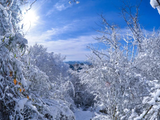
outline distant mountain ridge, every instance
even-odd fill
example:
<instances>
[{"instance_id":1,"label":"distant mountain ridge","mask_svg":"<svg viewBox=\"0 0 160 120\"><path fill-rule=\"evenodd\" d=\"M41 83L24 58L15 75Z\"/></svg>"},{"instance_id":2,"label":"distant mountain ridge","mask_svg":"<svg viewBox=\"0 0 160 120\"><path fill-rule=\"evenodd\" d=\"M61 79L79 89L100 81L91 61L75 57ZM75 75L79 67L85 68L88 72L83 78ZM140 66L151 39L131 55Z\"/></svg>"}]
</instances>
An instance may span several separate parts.
<instances>
[{"instance_id":1,"label":"distant mountain ridge","mask_svg":"<svg viewBox=\"0 0 160 120\"><path fill-rule=\"evenodd\" d=\"M87 61L66 61L64 62L71 65L76 64L84 64L91 65L91 63Z\"/></svg>"},{"instance_id":2,"label":"distant mountain ridge","mask_svg":"<svg viewBox=\"0 0 160 120\"><path fill-rule=\"evenodd\" d=\"M64 63L70 64L69 65L69 66L72 70L77 71L81 70L83 65L85 64L90 66L92 64L90 62L86 61L68 61Z\"/></svg>"}]
</instances>

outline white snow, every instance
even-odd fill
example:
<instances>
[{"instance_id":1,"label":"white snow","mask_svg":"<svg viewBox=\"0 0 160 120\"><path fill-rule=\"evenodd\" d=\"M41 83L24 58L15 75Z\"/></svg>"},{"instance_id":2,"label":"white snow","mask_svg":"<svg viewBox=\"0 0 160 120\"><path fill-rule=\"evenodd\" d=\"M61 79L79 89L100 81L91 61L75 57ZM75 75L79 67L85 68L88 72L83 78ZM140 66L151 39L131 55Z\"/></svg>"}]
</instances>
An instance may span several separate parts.
<instances>
[{"instance_id":1,"label":"white snow","mask_svg":"<svg viewBox=\"0 0 160 120\"><path fill-rule=\"evenodd\" d=\"M160 13L160 6L158 6L157 8L159 15Z\"/></svg>"},{"instance_id":2,"label":"white snow","mask_svg":"<svg viewBox=\"0 0 160 120\"><path fill-rule=\"evenodd\" d=\"M109 116L101 114L99 114L95 112L88 111L84 111L81 109L77 109L74 114L76 118L76 120L111 120L111 118Z\"/></svg>"},{"instance_id":3,"label":"white snow","mask_svg":"<svg viewBox=\"0 0 160 120\"><path fill-rule=\"evenodd\" d=\"M84 111L80 109L77 109L75 112L75 114L76 120L89 120L93 118L95 116L93 112L89 111Z\"/></svg>"},{"instance_id":4,"label":"white snow","mask_svg":"<svg viewBox=\"0 0 160 120\"><path fill-rule=\"evenodd\" d=\"M18 108L19 110L23 110L24 106L26 103L28 99L26 98L24 98L18 101Z\"/></svg>"},{"instance_id":5,"label":"white snow","mask_svg":"<svg viewBox=\"0 0 160 120\"><path fill-rule=\"evenodd\" d=\"M3 15L4 13L5 17L8 17L8 14L6 10L3 10Z\"/></svg>"},{"instance_id":6,"label":"white snow","mask_svg":"<svg viewBox=\"0 0 160 120\"><path fill-rule=\"evenodd\" d=\"M4 6L1 4L0 3L0 8L1 10L5 10Z\"/></svg>"},{"instance_id":7,"label":"white snow","mask_svg":"<svg viewBox=\"0 0 160 120\"><path fill-rule=\"evenodd\" d=\"M150 2L151 6L155 9L158 5L157 1L155 0L150 0Z\"/></svg>"},{"instance_id":8,"label":"white snow","mask_svg":"<svg viewBox=\"0 0 160 120\"><path fill-rule=\"evenodd\" d=\"M95 114L97 115L91 120L110 120L112 119L108 116L99 114Z\"/></svg>"},{"instance_id":9,"label":"white snow","mask_svg":"<svg viewBox=\"0 0 160 120\"><path fill-rule=\"evenodd\" d=\"M157 8L159 15L160 13L160 3L159 5L160 1L160 0L159 0L159 4L157 1L158 0L150 0L150 4L154 9Z\"/></svg>"}]
</instances>

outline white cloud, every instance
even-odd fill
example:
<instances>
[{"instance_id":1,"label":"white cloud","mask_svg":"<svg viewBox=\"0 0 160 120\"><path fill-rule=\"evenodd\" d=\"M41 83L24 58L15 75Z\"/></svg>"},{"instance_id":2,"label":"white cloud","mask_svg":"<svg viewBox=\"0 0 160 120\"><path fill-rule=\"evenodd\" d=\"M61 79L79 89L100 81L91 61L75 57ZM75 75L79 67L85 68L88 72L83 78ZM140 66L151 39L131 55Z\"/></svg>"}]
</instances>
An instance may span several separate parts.
<instances>
[{"instance_id":1,"label":"white cloud","mask_svg":"<svg viewBox=\"0 0 160 120\"><path fill-rule=\"evenodd\" d=\"M71 24L69 24L60 28L53 28L42 33L43 34L39 34L35 35L33 32L25 36L28 40L29 46L32 45L34 45L36 43L43 45L48 49L48 52L51 52L60 53L65 56L66 56L68 61L75 60L87 60L86 55L90 53L90 51L85 48L87 48L86 46L92 43L96 43L97 41L94 40L94 37L96 37L96 35L92 35L80 36L76 38L69 38L65 40L63 39L59 39L55 41L52 40L52 37L56 36L54 35L58 35L58 36L64 33L75 30L73 28L73 27L75 23L74 22Z\"/></svg>"},{"instance_id":2,"label":"white cloud","mask_svg":"<svg viewBox=\"0 0 160 120\"><path fill-rule=\"evenodd\" d=\"M46 16L50 15L55 11L62 11L72 6L71 4L65 4L61 2L57 2L53 7L53 8L48 11L46 15Z\"/></svg>"},{"instance_id":3,"label":"white cloud","mask_svg":"<svg viewBox=\"0 0 160 120\"><path fill-rule=\"evenodd\" d=\"M71 23L73 24L69 24L60 28L53 28L44 32L41 34L36 35L33 33L27 35L26 38L28 39L29 45L34 45L36 43L43 45L48 49L48 52L51 52L60 53L65 56L66 56L68 61L75 60L85 60L87 59L86 55L90 54L90 52L87 48L88 45L91 44L97 43L97 42L94 38L98 36L99 36L97 32L96 36L95 34L85 35L86 36L81 36L74 38L70 38L63 40L65 39L59 39L55 41L53 41L52 37L54 37L56 35L60 36L60 35L64 33L68 33L70 31L74 31L73 26L75 25L76 21L74 22ZM126 29L122 29L122 33L127 31Z\"/></svg>"},{"instance_id":4,"label":"white cloud","mask_svg":"<svg viewBox=\"0 0 160 120\"><path fill-rule=\"evenodd\" d=\"M62 27L57 28L53 28L44 32L40 33L42 34L35 35L35 33L31 32L28 33L25 37L29 40L29 44L32 45L35 43L44 43L44 42L52 40L52 37L56 35L58 35L69 32L69 31L73 31L74 29L73 30L74 27L72 26L75 26L75 22L70 23L72 24L68 24Z\"/></svg>"},{"instance_id":5,"label":"white cloud","mask_svg":"<svg viewBox=\"0 0 160 120\"><path fill-rule=\"evenodd\" d=\"M66 9L70 6L66 6L63 4L58 4L58 2L55 6L55 8L59 11L61 11Z\"/></svg>"},{"instance_id":6,"label":"white cloud","mask_svg":"<svg viewBox=\"0 0 160 120\"><path fill-rule=\"evenodd\" d=\"M54 32L53 33L49 31L50 32L47 32L40 36L29 36L25 37L28 38L29 44L30 45L34 45L36 43L43 45L47 48L48 52L60 53L65 56L67 57L66 61L75 61L73 60L77 61L80 60L78 61L87 60L86 55L90 53L90 51L86 49L86 46L92 43L96 43L97 41L94 40L95 35L81 36L76 38L72 38L65 40L48 41L45 41L50 38L51 38L52 34L53 36Z\"/></svg>"},{"instance_id":7,"label":"white cloud","mask_svg":"<svg viewBox=\"0 0 160 120\"><path fill-rule=\"evenodd\" d=\"M92 35L88 36L81 36L76 38L72 38L65 40L49 41L42 44L46 47L47 47L49 52L61 53L63 55L67 56L67 60L87 60L86 55L90 53L91 52L86 49L86 46L92 43L96 43L98 41L95 41L93 37L95 36Z\"/></svg>"},{"instance_id":8,"label":"white cloud","mask_svg":"<svg viewBox=\"0 0 160 120\"><path fill-rule=\"evenodd\" d=\"M81 36L74 38L63 39L59 39L55 41L54 42L52 38L55 36L60 36L65 33L65 34L71 31L75 31L74 28L78 29L76 28L78 27L74 27L77 21L73 22L71 23L73 24L69 24L59 28L53 28L42 33L37 35L33 32L27 35L26 38L28 39L29 45L33 45L36 43L43 45L48 49L48 52L51 52L60 53L65 56L66 56L68 61L75 60L75 61L80 60L85 60L87 59L86 55L90 54L90 51L85 47L92 43L93 44L97 43L97 41L93 39L98 36L99 36L99 33L95 34L92 34ZM119 34L124 35L127 33L131 34L130 33L130 31L126 28L118 30Z\"/></svg>"}]
</instances>

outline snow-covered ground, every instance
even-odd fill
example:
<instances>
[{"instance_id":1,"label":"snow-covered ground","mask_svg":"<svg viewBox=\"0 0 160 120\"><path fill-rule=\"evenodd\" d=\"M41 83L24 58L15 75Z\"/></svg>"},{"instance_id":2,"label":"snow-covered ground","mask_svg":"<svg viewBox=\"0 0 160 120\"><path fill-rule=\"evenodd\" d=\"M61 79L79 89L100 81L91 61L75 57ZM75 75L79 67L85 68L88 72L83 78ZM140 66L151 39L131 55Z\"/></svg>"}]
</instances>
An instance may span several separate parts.
<instances>
[{"instance_id":1,"label":"snow-covered ground","mask_svg":"<svg viewBox=\"0 0 160 120\"><path fill-rule=\"evenodd\" d=\"M88 111L84 111L81 109L77 109L74 114L76 119L77 120L111 120L108 116L101 114L99 114L94 111L95 112Z\"/></svg>"},{"instance_id":2,"label":"snow-covered ground","mask_svg":"<svg viewBox=\"0 0 160 120\"><path fill-rule=\"evenodd\" d=\"M94 112L88 111L84 111L81 109L77 109L75 112L75 114L76 120L88 120L92 119L95 115L94 116Z\"/></svg>"}]
</instances>

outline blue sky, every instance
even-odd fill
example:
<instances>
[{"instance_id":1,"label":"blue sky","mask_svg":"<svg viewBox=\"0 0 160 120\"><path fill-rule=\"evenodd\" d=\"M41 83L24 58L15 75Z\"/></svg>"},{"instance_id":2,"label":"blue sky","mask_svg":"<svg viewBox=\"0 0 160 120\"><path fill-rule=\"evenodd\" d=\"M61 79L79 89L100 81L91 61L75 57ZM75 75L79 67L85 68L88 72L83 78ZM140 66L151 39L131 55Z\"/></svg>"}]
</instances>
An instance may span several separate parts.
<instances>
[{"instance_id":1,"label":"blue sky","mask_svg":"<svg viewBox=\"0 0 160 120\"><path fill-rule=\"evenodd\" d=\"M87 56L90 54L90 50L85 47L91 44L97 46L98 44L96 40L93 39L101 34L95 31L101 28L96 24L102 21L99 14L103 14L109 23L114 23L119 25L122 29L126 30L126 25L119 13L120 13L119 7L121 6L120 0L79 0L80 4L69 4L69 0L38 0L33 6L31 12L35 13L33 17L31 17L35 19L34 23L31 23L31 26L28 32L28 28L25 36L29 40L29 45L33 45L36 43L43 45L48 48L48 52L60 53L64 56L66 56L66 61L82 61L87 60ZM150 6L150 0L143 0L140 7L140 23L142 27L148 31L152 31L154 27L158 29L160 25L160 16L157 11ZM134 5L139 0L130 0ZM123 0L127 2L129 0Z\"/></svg>"}]
</instances>

